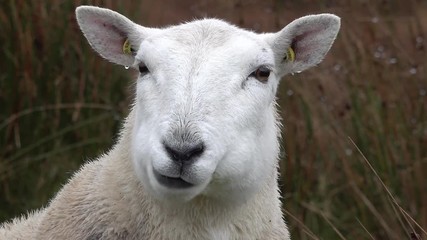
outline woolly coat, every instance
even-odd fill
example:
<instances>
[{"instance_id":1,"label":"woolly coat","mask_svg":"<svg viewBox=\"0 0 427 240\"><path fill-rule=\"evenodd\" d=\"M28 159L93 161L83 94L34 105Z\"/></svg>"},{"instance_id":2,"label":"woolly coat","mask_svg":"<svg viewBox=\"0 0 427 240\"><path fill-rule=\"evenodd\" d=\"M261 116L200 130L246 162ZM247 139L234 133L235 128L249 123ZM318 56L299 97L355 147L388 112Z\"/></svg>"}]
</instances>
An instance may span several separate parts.
<instances>
[{"instance_id":1,"label":"woolly coat","mask_svg":"<svg viewBox=\"0 0 427 240\"><path fill-rule=\"evenodd\" d=\"M268 240L289 239L289 233L282 217L280 198L277 182L277 171L273 172L263 188L246 202L237 206L199 196L185 204L171 204L155 199L144 190L142 185L136 176L131 161L131 137L134 114L131 112L125 123L120 139L110 151L96 160L85 164L60 191L46 208L29 214L26 218L18 218L9 223L4 223L0 228L0 240L21 239L51 240L58 239L94 240L99 239L111 240L115 239L146 240L180 239L184 240L199 239L263 239Z\"/></svg>"}]
</instances>

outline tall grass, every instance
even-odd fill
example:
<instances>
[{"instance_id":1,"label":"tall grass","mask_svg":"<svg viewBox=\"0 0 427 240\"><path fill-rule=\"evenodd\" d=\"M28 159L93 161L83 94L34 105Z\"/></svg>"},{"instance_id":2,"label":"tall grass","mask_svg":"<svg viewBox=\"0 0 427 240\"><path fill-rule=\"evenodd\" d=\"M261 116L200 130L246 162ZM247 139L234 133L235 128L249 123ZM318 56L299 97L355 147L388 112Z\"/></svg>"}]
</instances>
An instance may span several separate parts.
<instances>
[{"instance_id":1,"label":"tall grass","mask_svg":"<svg viewBox=\"0 0 427 240\"><path fill-rule=\"evenodd\" d=\"M426 62L427 4L418 0L369 2L355 0L343 2L306 0L300 1L214 1L180 2L168 0L161 3L151 0L136 4L129 1L93 1L89 3L112 8L148 26L160 26L206 16L222 17L241 26L264 31L276 31L295 18L309 13L332 12L342 16L342 29L336 42L324 62L317 68L283 79L278 98L284 122L281 184L287 219L295 239L409 239L414 232L426 239L427 235L419 228L427 229L427 95ZM91 50L77 28L74 17L74 7L90 1L61 1L53 2L16 0L0 2L0 45L1 49L0 70L0 221L44 205L81 164L111 146L132 98L132 75L123 68L104 62Z\"/></svg>"},{"instance_id":2,"label":"tall grass","mask_svg":"<svg viewBox=\"0 0 427 240\"><path fill-rule=\"evenodd\" d=\"M327 239L339 239L338 235L326 220L327 219L349 239L360 239L369 238L368 232L376 239L408 239L412 229L400 219L384 188L370 169L364 164L363 159L347 137L351 137L378 173L397 200L425 229L427 225L427 179L424 174L427 169L427 100L426 57L424 41L427 25L423 25L426 20L427 6L414 1L406 1L404 8L391 1L375 4L352 1L347 8L340 8L335 11L343 17L342 30L326 61L319 67L303 74L285 79L281 89L280 103L286 124L284 148L287 152L287 158L282 162L285 202L288 209L299 209L293 213L317 235ZM300 227L294 230L304 239Z\"/></svg>"},{"instance_id":3,"label":"tall grass","mask_svg":"<svg viewBox=\"0 0 427 240\"><path fill-rule=\"evenodd\" d=\"M0 190L0 219L4 219L28 209L39 207L47 202L52 195L81 163L111 145L113 141L112 133L120 126L119 120L127 108L129 77L124 72L98 60L78 31L73 14L76 5L70 1L47 2L43 1L2 1L0 6L0 22L1 26L0 41L1 52L0 65Z\"/></svg>"}]
</instances>

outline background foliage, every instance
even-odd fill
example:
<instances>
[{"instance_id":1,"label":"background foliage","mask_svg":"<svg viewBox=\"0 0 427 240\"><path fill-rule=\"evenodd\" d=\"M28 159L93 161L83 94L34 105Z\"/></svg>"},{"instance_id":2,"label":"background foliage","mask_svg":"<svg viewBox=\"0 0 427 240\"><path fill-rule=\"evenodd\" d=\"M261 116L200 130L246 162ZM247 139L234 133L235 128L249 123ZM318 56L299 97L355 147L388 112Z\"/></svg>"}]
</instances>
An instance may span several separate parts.
<instances>
[{"instance_id":1,"label":"background foliage","mask_svg":"<svg viewBox=\"0 0 427 240\"><path fill-rule=\"evenodd\" d=\"M423 239L427 236L417 225L427 229L427 95L426 62L427 2L419 0L393 1L373 1L361 0L343 1L323 0L277 1L271 0L165 1L51 1L17 0L0 1L0 222L35 208L43 207L80 165L109 148L113 143L123 118L133 97L133 73L103 60L92 51L76 25L74 14L75 7L82 4L98 5L113 9L146 26L155 27L174 24L200 17L220 17L240 26L260 31L277 31L293 19L309 13L330 12L342 16L342 29L336 42L324 62L317 67L297 75L284 77L278 98L284 125L283 134L283 155L281 161L283 196L286 218L295 239L411 239L411 233L417 232ZM356 147L364 154L394 197L392 199ZM409 214L404 215L396 203Z\"/></svg>"}]
</instances>

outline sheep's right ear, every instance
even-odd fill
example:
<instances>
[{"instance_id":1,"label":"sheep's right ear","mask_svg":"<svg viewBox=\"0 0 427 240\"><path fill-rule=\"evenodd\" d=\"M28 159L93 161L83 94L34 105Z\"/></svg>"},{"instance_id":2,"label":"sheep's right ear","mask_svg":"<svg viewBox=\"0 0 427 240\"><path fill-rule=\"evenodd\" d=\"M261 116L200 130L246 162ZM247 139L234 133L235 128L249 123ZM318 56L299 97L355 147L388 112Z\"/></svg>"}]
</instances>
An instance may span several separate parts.
<instances>
[{"instance_id":1,"label":"sheep's right ear","mask_svg":"<svg viewBox=\"0 0 427 240\"><path fill-rule=\"evenodd\" d=\"M136 24L124 16L114 11L108 9L91 6L81 6L76 8L76 15L77 21L84 35L90 44L101 56L114 63L126 66L132 66L134 63L134 57L142 41L149 35L154 33L157 29L146 28Z\"/></svg>"}]
</instances>

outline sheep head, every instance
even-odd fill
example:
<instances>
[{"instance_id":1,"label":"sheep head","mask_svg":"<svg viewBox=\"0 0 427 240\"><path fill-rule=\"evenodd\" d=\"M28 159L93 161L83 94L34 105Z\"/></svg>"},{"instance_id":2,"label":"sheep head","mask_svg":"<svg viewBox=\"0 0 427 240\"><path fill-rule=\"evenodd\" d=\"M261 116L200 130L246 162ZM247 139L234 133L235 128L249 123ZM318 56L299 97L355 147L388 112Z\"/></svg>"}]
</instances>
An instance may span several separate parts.
<instances>
[{"instance_id":1,"label":"sheep head","mask_svg":"<svg viewBox=\"0 0 427 240\"><path fill-rule=\"evenodd\" d=\"M125 17L113 11L96 7L83 6L76 9L78 23L90 44L101 56L114 63L135 68L140 72L136 86L136 96L134 106L135 116L132 133L132 160L135 172L144 187L156 197L165 201L186 202L201 196L232 202L243 202L269 181L276 179L277 158L279 151L278 137L279 131L275 105L275 95L281 77L288 73L302 71L319 63L331 47L340 27L340 18L330 14L311 15L297 19L276 33L257 34L215 19L204 19L162 29L144 27L134 23Z\"/></svg>"}]
</instances>

